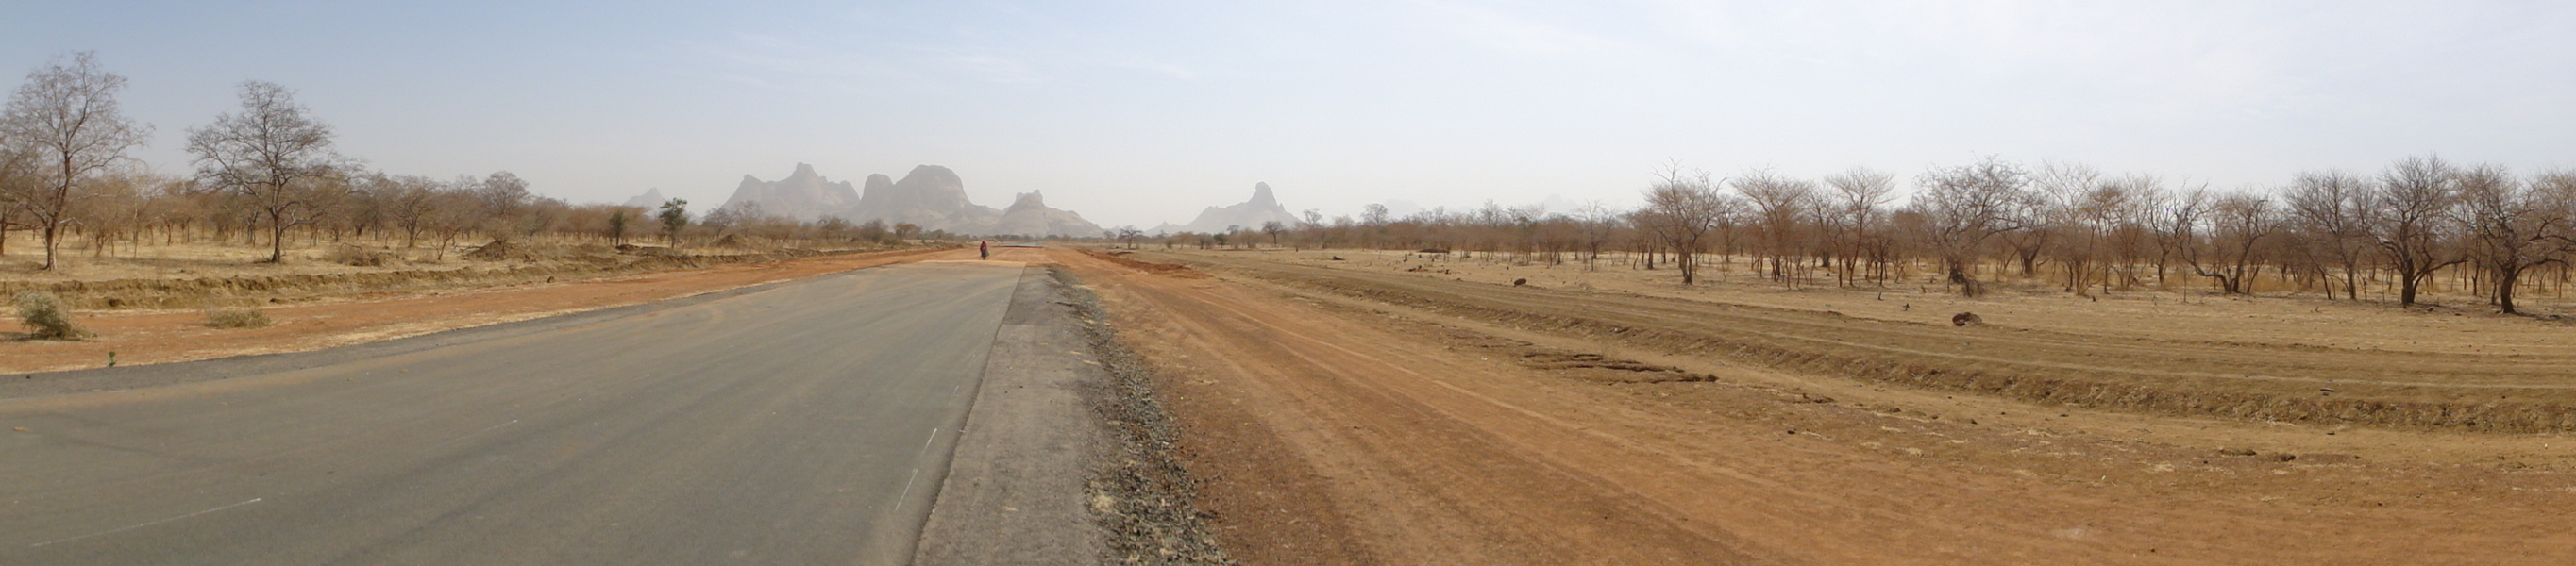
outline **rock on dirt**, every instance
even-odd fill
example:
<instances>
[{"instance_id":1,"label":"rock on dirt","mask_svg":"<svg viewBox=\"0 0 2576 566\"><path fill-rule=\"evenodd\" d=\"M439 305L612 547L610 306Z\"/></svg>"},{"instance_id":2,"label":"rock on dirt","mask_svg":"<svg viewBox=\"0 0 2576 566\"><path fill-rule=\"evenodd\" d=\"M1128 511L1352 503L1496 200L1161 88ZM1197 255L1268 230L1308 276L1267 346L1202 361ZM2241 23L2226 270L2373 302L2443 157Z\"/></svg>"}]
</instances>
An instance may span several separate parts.
<instances>
[{"instance_id":1,"label":"rock on dirt","mask_svg":"<svg viewBox=\"0 0 2576 566\"><path fill-rule=\"evenodd\" d=\"M1971 312L1961 312L1956 314L1951 318L1951 322L1956 326L1963 327L1974 325L1982 325L1983 321L1981 317Z\"/></svg>"}]
</instances>

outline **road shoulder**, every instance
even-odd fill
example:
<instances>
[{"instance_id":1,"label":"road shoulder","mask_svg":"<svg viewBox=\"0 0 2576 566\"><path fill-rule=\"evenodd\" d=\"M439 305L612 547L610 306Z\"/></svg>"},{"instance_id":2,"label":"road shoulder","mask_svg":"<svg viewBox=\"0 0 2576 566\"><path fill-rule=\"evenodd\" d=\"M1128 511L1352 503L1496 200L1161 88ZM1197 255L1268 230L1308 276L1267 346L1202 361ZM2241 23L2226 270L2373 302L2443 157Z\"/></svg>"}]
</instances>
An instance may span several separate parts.
<instances>
[{"instance_id":1,"label":"road shoulder","mask_svg":"<svg viewBox=\"0 0 2576 566\"><path fill-rule=\"evenodd\" d=\"M1209 537L1189 497L1187 475L1168 457L1173 433L1143 380L1142 367L1115 342L1093 296L1061 270L1032 266L1023 276L1000 328L976 397L916 551L915 564L1230 563Z\"/></svg>"}]
</instances>

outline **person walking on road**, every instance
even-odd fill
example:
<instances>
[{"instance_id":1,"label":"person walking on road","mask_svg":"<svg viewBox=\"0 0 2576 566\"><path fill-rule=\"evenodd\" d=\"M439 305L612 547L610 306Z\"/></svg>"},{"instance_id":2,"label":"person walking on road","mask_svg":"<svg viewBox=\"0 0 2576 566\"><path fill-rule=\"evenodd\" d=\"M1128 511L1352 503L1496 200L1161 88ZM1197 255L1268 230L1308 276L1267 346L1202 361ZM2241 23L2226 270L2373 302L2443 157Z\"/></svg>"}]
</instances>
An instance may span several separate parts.
<instances>
[{"instance_id":1,"label":"person walking on road","mask_svg":"<svg viewBox=\"0 0 2576 566\"><path fill-rule=\"evenodd\" d=\"M990 255L989 246L989 241L979 241L979 259L989 259Z\"/></svg>"}]
</instances>

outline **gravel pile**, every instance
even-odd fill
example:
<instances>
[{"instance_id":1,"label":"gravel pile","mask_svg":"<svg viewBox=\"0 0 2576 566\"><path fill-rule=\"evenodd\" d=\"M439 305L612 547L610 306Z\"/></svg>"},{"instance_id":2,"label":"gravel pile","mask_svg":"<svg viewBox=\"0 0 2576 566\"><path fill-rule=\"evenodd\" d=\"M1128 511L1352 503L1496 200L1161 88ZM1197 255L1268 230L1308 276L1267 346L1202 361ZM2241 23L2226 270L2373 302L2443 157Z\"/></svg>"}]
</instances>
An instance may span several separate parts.
<instances>
[{"instance_id":1,"label":"gravel pile","mask_svg":"<svg viewBox=\"0 0 2576 566\"><path fill-rule=\"evenodd\" d=\"M1096 296L1060 267L1050 273L1066 287L1085 328L1094 355L1109 373L1109 380L1083 393L1113 439L1112 453L1095 467L1088 489L1096 522L1111 535L1105 564L1234 564L1234 560L1216 543L1203 514L1193 503L1196 484L1174 458L1177 429L1156 399L1150 373L1143 361L1119 343Z\"/></svg>"}]
</instances>

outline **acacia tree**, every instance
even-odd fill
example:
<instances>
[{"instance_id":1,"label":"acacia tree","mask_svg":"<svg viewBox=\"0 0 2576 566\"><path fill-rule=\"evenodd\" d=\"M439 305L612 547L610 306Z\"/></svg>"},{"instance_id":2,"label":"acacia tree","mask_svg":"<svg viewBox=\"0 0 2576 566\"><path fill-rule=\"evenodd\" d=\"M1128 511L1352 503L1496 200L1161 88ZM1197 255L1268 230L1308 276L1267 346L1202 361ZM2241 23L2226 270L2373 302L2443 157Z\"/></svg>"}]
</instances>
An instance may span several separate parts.
<instances>
[{"instance_id":1,"label":"acacia tree","mask_svg":"<svg viewBox=\"0 0 2576 566\"><path fill-rule=\"evenodd\" d=\"M1659 174L1657 182L1646 190L1646 205L1634 213L1634 223L1672 251L1684 285L1695 284L1697 271L1694 255L1703 247L1706 236L1720 226L1732 212L1733 206L1717 189L1717 184L1706 171L1685 170L1675 163Z\"/></svg>"},{"instance_id":2,"label":"acacia tree","mask_svg":"<svg viewBox=\"0 0 2576 566\"><path fill-rule=\"evenodd\" d=\"M214 188L230 192L249 205L266 221L273 250L268 262L283 260L283 241L288 228L313 221L323 210L317 197L328 180L341 174L342 158L333 151L332 128L308 116L308 109L292 100L292 92L278 84L248 80L240 85L241 112L219 115L213 124L190 130L189 151L196 155L199 178Z\"/></svg>"},{"instance_id":3,"label":"acacia tree","mask_svg":"<svg viewBox=\"0 0 2576 566\"><path fill-rule=\"evenodd\" d=\"M38 182L34 173L35 163L31 153L10 140L5 129L0 129L0 254L5 254L8 233L18 224L23 204L20 196L34 191Z\"/></svg>"},{"instance_id":4,"label":"acacia tree","mask_svg":"<svg viewBox=\"0 0 2576 566\"><path fill-rule=\"evenodd\" d=\"M625 207L617 207L608 219L608 234L612 245L622 245L630 218ZM830 220L841 220L837 217L831 217ZM841 222L846 225L846 220Z\"/></svg>"},{"instance_id":5,"label":"acacia tree","mask_svg":"<svg viewBox=\"0 0 2576 566\"><path fill-rule=\"evenodd\" d=\"M2364 210L2369 192L2368 181L2352 174L2339 172L2309 172L2299 174L2285 195L2286 211L2295 227L2308 236L2309 253L2340 266L2347 298L2358 301L2358 286L2361 264L2369 248L2369 228ZM2327 287L2327 298L2334 297L2330 283Z\"/></svg>"},{"instance_id":6,"label":"acacia tree","mask_svg":"<svg viewBox=\"0 0 2576 566\"><path fill-rule=\"evenodd\" d=\"M2395 164L2382 173L2380 182L2371 187L2367 209L2371 238L2389 267L2399 277L2401 306L2414 306L2422 282L2443 268L2465 262L2466 257L2451 250L2444 238L2454 217L2452 211L2458 199L2458 180L2453 167L2437 157L2410 157Z\"/></svg>"},{"instance_id":7,"label":"acacia tree","mask_svg":"<svg viewBox=\"0 0 2576 566\"><path fill-rule=\"evenodd\" d=\"M678 245L680 233L688 224L690 220L686 207L688 203L683 199L672 198L666 201L660 205L657 215L669 246L676 249Z\"/></svg>"},{"instance_id":8,"label":"acacia tree","mask_svg":"<svg viewBox=\"0 0 2576 566\"><path fill-rule=\"evenodd\" d=\"M2258 278L2263 268L2260 255L2262 242L2277 234L2278 220L2270 201L2251 194L2230 193L2209 201L2206 220L2209 230L2206 238L2199 238L2193 233L2199 221L2182 222L2184 234L2183 257L2198 275L2216 280L2225 294L2246 294L2251 292L2251 283ZM2191 219L2197 215L2184 215Z\"/></svg>"},{"instance_id":9,"label":"acacia tree","mask_svg":"<svg viewBox=\"0 0 2576 566\"><path fill-rule=\"evenodd\" d=\"M2570 241L2570 198L2576 196L2576 175L2564 173L2543 176L2530 184L2523 183L2501 167L2482 165L2457 172L2459 194L2458 221L2466 233L2467 255L2487 273L2494 303L2506 314L2517 314L2513 293L2525 272L2532 268L2564 261Z\"/></svg>"},{"instance_id":10,"label":"acacia tree","mask_svg":"<svg viewBox=\"0 0 2576 566\"><path fill-rule=\"evenodd\" d=\"M2110 265L2120 261L2109 258L2121 253L2120 247L2128 242L2121 238L2127 223L2135 219L2139 208L2154 190L2155 180L2142 174L2092 180L2088 184L2051 196L2052 223L2059 233L2053 254L2066 270L2066 290L2082 296L2090 296L2089 288L2098 269L2102 281L2107 285L2111 278Z\"/></svg>"},{"instance_id":11,"label":"acacia tree","mask_svg":"<svg viewBox=\"0 0 2576 566\"><path fill-rule=\"evenodd\" d=\"M2018 264L2020 274L2026 277L2035 275L2041 258L2060 247L2058 240L2068 228L2074 204L2098 185L2102 174L2098 169L2079 163L2047 161L2031 175L2028 189L2022 192L2020 200L2007 208L2007 215L2022 228L2002 233L2001 238ZM2069 270L2080 270L2082 266L2069 266Z\"/></svg>"},{"instance_id":12,"label":"acacia tree","mask_svg":"<svg viewBox=\"0 0 2576 566\"><path fill-rule=\"evenodd\" d=\"M394 228L403 231L406 249L416 247L422 230L434 228L438 221L439 208L442 203L442 184L437 180L422 176L389 177L378 174L370 179L385 218Z\"/></svg>"},{"instance_id":13,"label":"acacia tree","mask_svg":"<svg viewBox=\"0 0 2576 566\"><path fill-rule=\"evenodd\" d=\"M62 230L79 197L74 191L125 158L127 150L146 144L152 129L123 115L115 95L126 85L126 78L106 71L97 63L94 52L80 52L32 72L0 113L0 138L21 147L33 164L34 179L11 201L40 232L45 252L44 269L54 268Z\"/></svg>"},{"instance_id":14,"label":"acacia tree","mask_svg":"<svg viewBox=\"0 0 2576 566\"><path fill-rule=\"evenodd\" d=\"M1972 164L1926 171L1917 181L1922 190L1911 205L1923 216L1928 243L1938 255L1949 283L1959 286L1962 296L1976 297L1984 293L1984 286L1967 272L1984 243L1996 235L2022 228L2013 212L2027 200L2028 174L2017 165L1990 156Z\"/></svg>"},{"instance_id":15,"label":"acacia tree","mask_svg":"<svg viewBox=\"0 0 2576 566\"><path fill-rule=\"evenodd\" d=\"M1843 263L1840 281L1846 285L1851 283L1856 263L1863 254L1871 257L1871 268L1874 274L1882 275L1884 255L1869 252L1883 247L1875 246L1873 228L1884 221L1884 206L1892 199L1893 175L1865 168L1854 168L1828 177L1824 180L1836 193L1824 216L1835 227L1837 246L1842 249Z\"/></svg>"},{"instance_id":16,"label":"acacia tree","mask_svg":"<svg viewBox=\"0 0 2576 566\"><path fill-rule=\"evenodd\" d=\"M1798 253L1800 230L1814 207L1816 188L1813 182L1777 176L1770 171L1757 169L1728 182L1750 205L1752 223L1757 233L1759 249L1756 261L1769 260L1769 277L1776 281L1789 282L1788 257Z\"/></svg>"}]
</instances>

